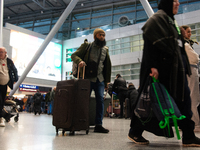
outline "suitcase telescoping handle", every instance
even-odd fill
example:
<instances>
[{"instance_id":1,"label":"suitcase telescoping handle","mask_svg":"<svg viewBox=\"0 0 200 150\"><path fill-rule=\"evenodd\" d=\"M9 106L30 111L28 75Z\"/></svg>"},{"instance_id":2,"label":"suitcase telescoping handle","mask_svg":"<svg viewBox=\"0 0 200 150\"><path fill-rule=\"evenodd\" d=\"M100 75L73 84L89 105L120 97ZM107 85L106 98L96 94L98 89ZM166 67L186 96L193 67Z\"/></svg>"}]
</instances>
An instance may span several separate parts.
<instances>
[{"instance_id":1,"label":"suitcase telescoping handle","mask_svg":"<svg viewBox=\"0 0 200 150\"><path fill-rule=\"evenodd\" d=\"M83 67L83 80L85 76L85 64ZM80 67L78 65L78 70L77 79L79 79L79 77Z\"/></svg>"}]
</instances>

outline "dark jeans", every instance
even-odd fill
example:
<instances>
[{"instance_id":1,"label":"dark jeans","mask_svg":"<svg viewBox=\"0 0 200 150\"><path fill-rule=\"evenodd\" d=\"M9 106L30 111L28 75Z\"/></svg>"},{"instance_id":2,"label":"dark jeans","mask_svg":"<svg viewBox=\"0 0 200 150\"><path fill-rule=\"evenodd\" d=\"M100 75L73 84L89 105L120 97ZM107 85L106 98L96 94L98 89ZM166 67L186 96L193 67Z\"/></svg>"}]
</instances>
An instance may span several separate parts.
<instances>
[{"instance_id":1,"label":"dark jeans","mask_svg":"<svg viewBox=\"0 0 200 150\"><path fill-rule=\"evenodd\" d=\"M7 85L0 85L0 118L3 117L2 112L3 106L4 108L5 99L7 91Z\"/></svg>"},{"instance_id":2,"label":"dark jeans","mask_svg":"<svg viewBox=\"0 0 200 150\"><path fill-rule=\"evenodd\" d=\"M104 90L105 86L104 85L104 80L103 82L99 82L99 80L95 81L97 82L91 82L91 86L90 93L90 95L93 89L95 93L96 103L96 111L95 124L98 125L102 125L103 114L104 110L104 97L103 99L104 94Z\"/></svg>"},{"instance_id":3,"label":"dark jeans","mask_svg":"<svg viewBox=\"0 0 200 150\"><path fill-rule=\"evenodd\" d=\"M127 91L121 91L118 93L118 97L120 102L120 116L123 117L123 112L124 104L126 97Z\"/></svg>"},{"instance_id":4,"label":"dark jeans","mask_svg":"<svg viewBox=\"0 0 200 150\"><path fill-rule=\"evenodd\" d=\"M182 137L185 139L190 139L194 137L195 135L193 129L194 131L194 123L191 119L192 116L191 105L190 91L188 85L187 78L185 78L184 101L182 102L177 103L177 107L178 106L181 113L181 114L186 116L186 119L184 119L178 122L179 127L182 131ZM131 123L130 128L131 126L130 132L135 136L141 136L144 130L143 126L140 120L136 117L134 113L133 112L132 120L131 118Z\"/></svg>"}]
</instances>

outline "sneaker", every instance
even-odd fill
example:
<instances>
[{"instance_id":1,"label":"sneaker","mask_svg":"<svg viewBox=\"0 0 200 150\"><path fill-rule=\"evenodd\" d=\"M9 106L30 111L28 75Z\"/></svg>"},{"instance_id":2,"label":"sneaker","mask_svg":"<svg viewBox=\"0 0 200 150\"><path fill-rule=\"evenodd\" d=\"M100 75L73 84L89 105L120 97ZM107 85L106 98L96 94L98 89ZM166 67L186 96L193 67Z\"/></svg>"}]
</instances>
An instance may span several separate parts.
<instances>
[{"instance_id":1,"label":"sneaker","mask_svg":"<svg viewBox=\"0 0 200 150\"><path fill-rule=\"evenodd\" d=\"M108 133L109 131L110 130L106 129L101 125L96 125L94 129L94 132L103 133Z\"/></svg>"},{"instance_id":2,"label":"sneaker","mask_svg":"<svg viewBox=\"0 0 200 150\"><path fill-rule=\"evenodd\" d=\"M196 137L193 138L188 140L183 140L185 139L182 140L183 146L188 147L200 147L200 138Z\"/></svg>"},{"instance_id":3,"label":"sneaker","mask_svg":"<svg viewBox=\"0 0 200 150\"><path fill-rule=\"evenodd\" d=\"M2 116L0 119L0 127L5 127L5 125L4 118Z\"/></svg>"},{"instance_id":4,"label":"sneaker","mask_svg":"<svg viewBox=\"0 0 200 150\"><path fill-rule=\"evenodd\" d=\"M129 132L128 136L128 140L129 139L135 143L137 144L144 145L148 145L149 143L150 142L143 137L141 136L135 136Z\"/></svg>"}]
</instances>

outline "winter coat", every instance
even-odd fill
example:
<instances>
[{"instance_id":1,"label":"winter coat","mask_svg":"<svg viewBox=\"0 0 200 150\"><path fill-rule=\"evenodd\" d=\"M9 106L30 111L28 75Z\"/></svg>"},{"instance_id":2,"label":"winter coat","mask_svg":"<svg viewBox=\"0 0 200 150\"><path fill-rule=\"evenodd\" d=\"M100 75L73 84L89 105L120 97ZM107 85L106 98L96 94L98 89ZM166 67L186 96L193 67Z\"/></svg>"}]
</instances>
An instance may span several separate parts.
<instances>
[{"instance_id":1,"label":"winter coat","mask_svg":"<svg viewBox=\"0 0 200 150\"><path fill-rule=\"evenodd\" d=\"M126 84L126 80L121 77L117 77L119 78L115 79L112 89L112 91L116 92L117 93L121 92L122 91L127 91L128 90Z\"/></svg>"},{"instance_id":2,"label":"winter coat","mask_svg":"<svg viewBox=\"0 0 200 150\"><path fill-rule=\"evenodd\" d=\"M86 52L86 48L87 48L89 43L88 42L84 42L72 55L71 57L73 61L77 64L78 64L82 61L87 62L89 53L89 51ZM108 51L108 47L104 46L104 48L105 48L107 52L106 53L106 57L103 63L104 67L103 70L103 74L105 86L107 86L107 82L108 83L110 82L111 74L111 62L110 57ZM81 69L80 72L81 76L80 74L81 77L83 73Z\"/></svg>"},{"instance_id":3,"label":"winter coat","mask_svg":"<svg viewBox=\"0 0 200 150\"><path fill-rule=\"evenodd\" d=\"M158 79L166 88L175 101L182 101L184 98L184 90L185 76L186 72L189 76L191 73L189 62L184 47L184 41L181 37L178 33L173 20L162 10L158 10L158 12L153 15L146 23L142 28L143 32L144 45L143 54L140 73L140 89L143 89L145 83L147 78L151 72L151 68L157 68L159 75ZM186 70L185 70L182 58L185 59L186 65ZM182 48L180 48L178 42L182 43ZM141 93L141 90L138 92ZM182 40L177 39L182 39Z\"/></svg>"},{"instance_id":4,"label":"winter coat","mask_svg":"<svg viewBox=\"0 0 200 150\"><path fill-rule=\"evenodd\" d=\"M17 70L12 60L8 58L7 59L7 65L9 72L9 79L10 79L8 83L8 85L12 90L13 88L14 81L15 82L19 81L18 80L18 75Z\"/></svg>"}]
</instances>

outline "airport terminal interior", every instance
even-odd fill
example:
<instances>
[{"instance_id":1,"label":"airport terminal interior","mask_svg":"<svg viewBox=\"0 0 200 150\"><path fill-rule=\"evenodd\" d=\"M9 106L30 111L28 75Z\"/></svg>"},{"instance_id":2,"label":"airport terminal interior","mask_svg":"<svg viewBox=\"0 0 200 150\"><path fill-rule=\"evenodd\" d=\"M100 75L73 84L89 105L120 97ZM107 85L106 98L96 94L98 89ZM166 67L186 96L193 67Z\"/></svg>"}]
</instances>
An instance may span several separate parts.
<instances>
[{"instance_id":1,"label":"airport terminal interior","mask_svg":"<svg viewBox=\"0 0 200 150\"><path fill-rule=\"evenodd\" d=\"M63 150L67 149L72 150L131 150L159 150L163 149L168 150L195 150L200 148L194 147L183 147L181 140L178 140L176 134L171 138L159 137L145 131L142 135L151 142L149 145L139 145L135 144L127 138L129 132L131 119L129 118L118 118L120 108L119 99L114 99L113 104L107 103L103 120L103 126L109 130L108 134L94 132L94 126L89 126L89 132L87 135L85 130L77 131L71 136L69 130L63 134L61 128L56 136L56 130L52 123L53 119L52 114L49 114L45 110L40 114L35 115L33 111L26 107L26 103L29 97L35 94L37 90L40 90L44 99L48 91L56 87L58 81L73 79L72 73L72 63L71 56L84 41L87 38L89 42L93 42L93 32L96 28L100 28L104 30L106 34L106 40L112 64L111 79L111 84L119 72L128 83L133 83L137 89L139 85L139 77L143 46L142 27L149 18L147 10L144 7L145 3L140 3L146 1L154 13L158 11L158 5L160 0L1 0L2 10L0 15L2 22L3 29L0 38L2 38L2 44L7 50L8 57L13 60L18 71L19 77L23 77L13 91L9 89L7 94L12 96L19 101L19 106L6 106L6 110L13 113L12 117L5 121L5 127L0 127L0 150ZM191 39L200 43L200 6L200 0L179 0L180 4L178 13L175 17L179 25L187 25L191 27L192 31ZM24 75L25 71L33 57L37 57L33 67ZM59 26L61 16L65 13L68 14L62 24ZM195 51L200 55L200 45L194 44ZM200 137L200 125L195 130L196 137ZM49 35L51 35L48 46L42 47L45 42L49 39ZM37 49L44 53L36 56ZM107 94L108 100L112 98ZM179 129L180 135L183 133ZM13 110L17 107L18 111Z\"/></svg>"}]
</instances>

